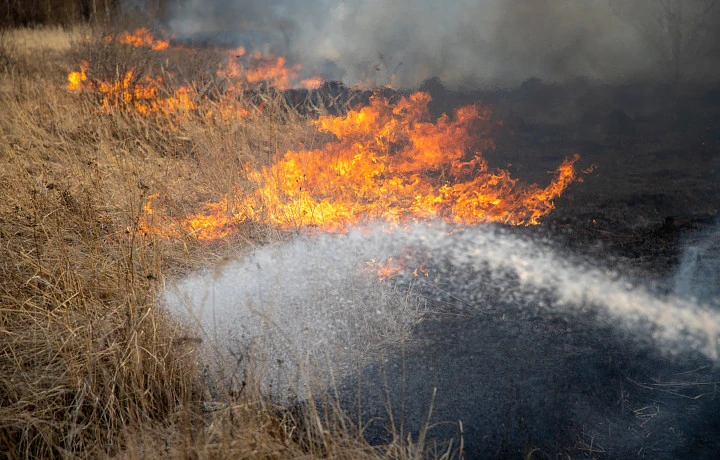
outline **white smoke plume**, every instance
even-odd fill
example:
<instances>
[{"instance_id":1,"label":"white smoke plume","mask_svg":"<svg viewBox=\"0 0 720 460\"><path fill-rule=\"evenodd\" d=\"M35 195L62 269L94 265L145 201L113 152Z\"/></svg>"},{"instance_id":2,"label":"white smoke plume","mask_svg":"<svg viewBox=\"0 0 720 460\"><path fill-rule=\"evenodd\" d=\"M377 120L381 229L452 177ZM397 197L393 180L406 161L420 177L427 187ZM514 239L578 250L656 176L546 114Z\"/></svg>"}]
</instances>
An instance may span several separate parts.
<instances>
[{"instance_id":1,"label":"white smoke plume","mask_svg":"<svg viewBox=\"0 0 720 460\"><path fill-rule=\"evenodd\" d=\"M491 84L501 86L513 85L530 77L559 82L579 76L611 81L650 77L661 79L674 77L679 62L684 78L715 77L720 35L716 32L720 10L712 0L450 0L442 2L431 0L300 0L271 0L260 2L249 0L186 0L172 4L166 15L166 26L180 39L210 40L233 46L240 45L285 55L302 64L309 74L318 72L327 79L341 79L346 83L366 82L416 88L426 78L437 77L451 87L468 87Z\"/></svg>"}]
</instances>

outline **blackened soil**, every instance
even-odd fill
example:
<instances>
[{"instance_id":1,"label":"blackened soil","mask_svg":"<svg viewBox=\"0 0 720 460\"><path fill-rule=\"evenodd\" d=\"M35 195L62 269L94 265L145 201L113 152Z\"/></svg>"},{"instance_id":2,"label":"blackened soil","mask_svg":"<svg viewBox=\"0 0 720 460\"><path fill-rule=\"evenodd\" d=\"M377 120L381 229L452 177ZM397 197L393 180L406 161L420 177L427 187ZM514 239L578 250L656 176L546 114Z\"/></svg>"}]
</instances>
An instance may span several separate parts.
<instances>
[{"instance_id":1,"label":"blackened soil","mask_svg":"<svg viewBox=\"0 0 720 460\"><path fill-rule=\"evenodd\" d=\"M720 88L710 87L675 88L657 84L612 86L592 84L584 79L564 85L546 85L537 80L529 80L516 90L474 94L492 106L503 125L496 139L497 148L485 154L493 165L509 168L519 178L541 184L548 183L548 172L554 170L564 158L576 153L580 154L581 182L571 185L565 194L556 201L556 210L545 218L543 224L548 233L562 238L568 247L603 260L618 258L645 275L662 276L671 274L677 266L684 247L701 239L716 222L720 205ZM461 95L456 95L450 100L461 100Z\"/></svg>"},{"instance_id":2,"label":"blackened soil","mask_svg":"<svg viewBox=\"0 0 720 460\"><path fill-rule=\"evenodd\" d=\"M502 315L492 316L471 315L425 321L416 332L415 343L412 347L362 371L359 378L350 379L339 391L350 414L360 413L365 435L374 442L389 442L393 432L403 440L409 433L416 442L425 430L426 442L442 442L453 438L457 449L462 438L466 458L523 458L531 452L531 458L716 458L720 448L718 437L718 405L715 386L720 376L709 363L688 359L667 359L625 340L611 329L576 320L569 322L560 318L524 319L506 307ZM663 386L661 382L680 382L673 386Z\"/></svg>"}]
</instances>

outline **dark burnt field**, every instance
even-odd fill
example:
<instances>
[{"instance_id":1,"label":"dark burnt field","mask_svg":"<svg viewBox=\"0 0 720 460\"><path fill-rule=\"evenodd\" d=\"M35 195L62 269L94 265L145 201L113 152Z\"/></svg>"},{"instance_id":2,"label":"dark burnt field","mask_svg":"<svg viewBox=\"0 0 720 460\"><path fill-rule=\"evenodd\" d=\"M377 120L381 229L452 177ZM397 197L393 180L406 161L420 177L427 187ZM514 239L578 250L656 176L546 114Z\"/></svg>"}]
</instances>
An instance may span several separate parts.
<instances>
[{"instance_id":1,"label":"dark burnt field","mask_svg":"<svg viewBox=\"0 0 720 460\"><path fill-rule=\"evenodd\" d=\"M468 458L715 458L720 454L720 425L717 386L720 379L717 363L692 350L659 346L648 338L656 326L627 329L623 315L610 320L594 309L581 307L570 313L546 308L558 301L551 287L525 295L516 273L497 274L493 268L459 262L455 255L473 251L472 238L440 248L426 248L437 268L437 277L417 284L406 280L428 300L431 316L417 327L407 346L345 381L340 391L349 414L361 414L367 438L379 442L398 430L429 443L452 438ZM662 299L669 295L686 296L717 309L720 274L718 237L715 226L720 198L720 101L717 88L674 88L658 85L599 86L583 80L564 85L548 85L532 79L515 90L462 93L449 91L436 81L426 82L436 113L449 111L453 106L475 100L491 105L502 123L496 138L496 149L485 154L492 166L509 168L516 177L542 183L565 155L580 153L583 182L571 185L539 227L500 229L550 246L562 258L609 272L632 290L639 287ZM592 276L567 283L594 283Z\"/></svg>"},{"instance_id":2,"label":"dark burnt field","mask_svg":"<svg viewBox=\"0 0 720 460\"><path fill-rule=\"evenodd\" d=\"M505 121L505 131L498 141L497 156L515 165L517 172L540 175L564 152L579 152L586 164L597 165L593 171L556 203L558 209L544 222L549 226L573 231L567 242L582 250L599 251L628 259L652 273L667 274L677 263L681 244L695 233L708 229L714 222L720 201L720 108L717 89L694 88L683 91L660 85L648 88L638 85L593 87L581 81L575 85L551 86L530 83L513 94L498 100L498 112Z\"/></svg>"}]
</instances>

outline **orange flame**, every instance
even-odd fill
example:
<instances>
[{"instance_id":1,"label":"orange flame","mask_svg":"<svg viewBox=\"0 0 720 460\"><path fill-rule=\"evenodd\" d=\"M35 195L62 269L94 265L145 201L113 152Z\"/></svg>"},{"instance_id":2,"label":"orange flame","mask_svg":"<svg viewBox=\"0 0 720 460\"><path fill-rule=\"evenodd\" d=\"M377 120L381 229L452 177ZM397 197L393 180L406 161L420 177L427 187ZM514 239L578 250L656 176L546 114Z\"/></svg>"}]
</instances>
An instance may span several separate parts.
<instances>
[{"instance_id":1,"label":"orange flame","mask_svg":"<svg viewBox=\"0 0 720 460\"><path fill-rule=\"evenodd\" d=\"M137 227L142 234L147 236L154 235L164 238L169 239L179 238L181 235L178 231L164 222L160 222L155 213L155 210L153 206L153 200L159 197L157 193L149 196L147 202L143 207L143 214L140 215Z\"/></svg>"},{"instance_id":2,"label":"orange flame","mask_svg":"<svg viewBox=\"0 0 720 460\"><path fill-rule=\"evenodd\" d=\"M204 206L203 212L189 216L176 225L171 224L165 219L159 218L153 205L153 200L158 199L159 193L148 196L148 201L143 207L143 211L138 222L138 230L145 235L153 235L168 239L177 239L185 235L192 236L201 241L208 241L220 239L230 235L238 223L229 207L228 197L224 197L219 203L209 203Z\"/></svg>"},{"instance_id":3,"label":"orange flame","mask_svg":"<svg viewBox=\"0 0 720 460\"><path fill-rule=\"evenodd\" d=\"M377 276L378 280L381 281L389 280L397 276L404 267L393 262L393 258L389 257L385 263L381 263L371 258L367 263L367 271Z\"/></svg>"},{"instance_id":4,"label":"orange flame","mask_svg":"<svg viewBox=\"0 0 720 460\"><path fill-rule=\"evenodd\" d=\"M171 92L167 90L163 91L164 83L162 77L150 77L136 78L134 68L127 71L119 81L99 81L89 78L87 74L88 64L84 61L79 72L71 72L68 76L68 84L66 88L70 91L89 91L98 93L100 97L100 112L108 114L115 110L134 109L137 113L147 116L158 116L175 120L186 118L189 114L203 108L205 117L209 119L215 118L224 121L235 121L249 117L251 113L242 101L232 97L225 97L215 101L199 95L197 90L192 86L180 86ZM168 96L162 96L163 92Z\"/></svg>"},{"instance_id":5,"label":"orange flame","mask_svg":"<svg viewBox=\"0 0 720 460\"><path fill-rule=\"evenodd\" d=\"M299 65L288 65L286 58L281 56L276 56L259 53L253 53L246 55L244 47L228 51L229 56L227 64L217 71L217 76L231 80L230 91L237 91L257 88L264 84L279 90L285 90L297 86L299 73L303 67ZM300 85L309 89L315 89L321 85L323 81L318 77L299 81Z\"/></svg>"},{"instance_id":6,"label":"orange flame","mask_svg":"<svg viewBox=\"0 0 720 460\"><path fill-rule=\"evenodd\" d=\"M144 115L157 114L167 116L185 114L198 108L194 100L196 93L194 89L189 87L181 87L174 91L172 95L165 97L160 96L163 81L161 77L152 78L147 76L140 79L135 79L135 69L128 70L119 81L96 81L88 78L87 73L88 64L84 61L79 72L71 72L68 76L68 82L67 89L71 91L89 90L98 92L102 95L100 103L102 112L109 113L116 109L124 107L132 107L139 113Z\"/></svg>"},{"instance_id":7,"label":"orange flame","mask_svg":"<svg viewBox=\"0 0 720 460\"><path fill-rule=\"evenodd\" d=\"M217 203L209 203L205 205L205 212L196 214L185 219L182 223L184 229L189 230L189 234L193 235L200 240L214 240L223 238L233 233L237 221L233 213L228 204L228 198L226 197Z\"/></svg>"},{"instance_id":8,"label":"orange flame","mask_svg":"<svg viewBox=\"0 0 720 460\"><path fill-rule=\"evenodd\" d=\"M226 121L234 121L250 116L250 111L235 94L248 89L257 89L264 84L282 90L292 87L297 80L300 65L288 66L284 57L264 55L256 53L250 54L247 68L237 60L246 55L245 48L241 47L227 52L230 56L227 65L217 71L217 76L230 80L224 97L212 101L205 97L201 97L193 86L180 86L169 95L162 97L163 77L149 77L137 78L133 68L128 71L117 80L111 81L98 81L88 77L89 62L82 60L79 71L68 73L68 83L66 87L69 91L93 91L102 94L100 102L102 112L107 113L120 108L134 108L139 114L181 117L204 106L206 118L216 118ZM122 42L134 44L141 43L148 44L151 36L146 29L137 29L135 35L131 35L126 32L120 35ZM300 82L307 88L318 88L323 82L318 76ZM105 40L113 40L109 35Z\"/></svg>"},{"instance_id":9,"label":"orange flame","mask_svg":"<svg viewBox=\"0 0 720 460\"><path fill-rule=\"evenodd\" d=\"M152 33L147 29L142 27L137 29L132 33L125 31L121 32L116 39L121 43L137 47L148 47L156 51L160 51L168 49L170 45L169 40L163 39L156 39ZM111 42L114 38L109 35L104 37L104 42Z\"/></svg>"},{"instance_id":10,"label":"orange flame","mask_svg":"<svg viewBox=\"0 0 720 460\"><path fill-rule=\"evenodd\" d=\"M490 171L480 151L494 146L489 136L491 125L489 111L477 105L457 109L453 120L444 115L433 123L428 109L430 95L419 92L391 104L387 98L374 96L369 106L349 112L345 117L322 117L315 123L320 131L334 134L337 140L328 144L323 150L289 152L270 168L250 172L248 176L259 187L245 202L246 217L284 227L313 226L340 231L351 225L374 219L386 220L394 224L438 218L457 223L501 222L518 225L534 225L553 208L553 201L575 178L574 163L579 156L564 161L547 187L519 184L506 170ZM484 134L479 139L469 133Z\"/></svg>"},{"instance_id":11,"label":"orange flame","mask_svg":"<svg viewBox=\"0 0 720 460\"><path fill-rule=\"evenodd\" d=\"M452 118L444 115L433 122L428 109L429 94L418 92L392 103L386 98L374 95L369 106L354 110L342 117L320 117L315 123L319 131L333 134L336 139L321 149L306 151L289 151L272 166L248 171L248 177L257 187L250 193L237 193L232 209L227 196L219 203L205 205L208 212L190 216L183 221L182 227L202 239L214 239L230 235L239 221L250 220L283 228L315 227L327 230L344 231L350 226L378 220L397 225L407 222L438 219L461 224L474 224L493 221L516 225L533 225L554 208L553 202L576 177L574 164L579 158L578 154L562 163L548 186L522 184L505 170L491 171L480 152L494 146L489 134L493 127L488 110L476 105L458 108Z\"/></svg>"},{"instance_id":12,"label":"orange flame","mask_svg":"<svg viewBox=\"0 0 720 460\"><path fill-rule=\"evenodd\" d=\"M320 76L314 76L309 78L301 80L301 85L305 88L309 90L315 90L319 88L323 85L324 81Z\"/></svg>"},{"instance_id":13,"label":"orange flame","mask_svg":"<svg viewBox=\"0 0 720 460\"><path fill-rule=\"evenodd\" d=\"M399 261L390 256L386 262L382 263L373 259L369 259L366 263L366 271L376 276L379 281L390 280L402 274L410 273L415 277L429 277L429 266L424 263L415 267L411 273L406 261Z\"/></svg>"},{"instance_id":14,"label":"orange flame","mask_svg":"<svg viewBox=\"0 0 720 460\"><path fill-rule=\"evenodd\" d=\"M216 71L219 77L231 80L230 90L256 89L262 84L281 90L299 86L308 89L317 89L322 85L323 81L321 77L315 76L299 81L299 74L303 67L299 64L289 65L285 57L256 52L248 54L245 46L240 46L234 49L227 50L228 60L227 65ZM148 29L141 27L132 32L124 31L117 35L117 42L136 47L148 47L156 51L168 50L170 46L170 40L156 38ZM107 35L103 39L107 44L116 39L111 35ZM173 47L178 50L186 49L182 46ZM245 62L240 63L239 58Z\"/></svg>"},{"instance_id":15,"label":"orange flame","mask_svg":"<svg viewBox=\"0 0 720 460\"><path fill-rule=\"evenodd\" d=\"M284 90L291 87L291 80L297 78L297 74L301 66L286 66L286 60L283 56L267 57L259 54L255 54L251 56L257 64L247 70L245 77L250 84L255 84L265 82L280 90Z\"/></svg>"},{"instance_id":16,"label":"orange flame","mask_svg":"<svg viewBox=\"0 0 720 460\"><path fill-rule=\"evenodd\" d=\"M77 91L83 88L83 86L88 80L86 73L89 67L89 63L86 61L82 61L80 67L80 72L71 72L68 76L68 84L66 88L70 91Z\"/></svg>"}]
</instances>

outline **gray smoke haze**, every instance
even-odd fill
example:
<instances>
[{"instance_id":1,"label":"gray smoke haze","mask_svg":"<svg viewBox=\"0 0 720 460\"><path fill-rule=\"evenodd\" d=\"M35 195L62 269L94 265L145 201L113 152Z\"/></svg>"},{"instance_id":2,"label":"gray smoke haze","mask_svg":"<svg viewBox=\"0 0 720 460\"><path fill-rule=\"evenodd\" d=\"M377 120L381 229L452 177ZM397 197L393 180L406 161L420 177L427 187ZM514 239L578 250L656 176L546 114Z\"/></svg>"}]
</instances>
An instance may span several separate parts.
<instances>
[{"instance_id":1,"label":"gray smoke haze","mask_svg":"<svg viewBox=\"0 0 720 460\"><path fill-rule=\"evenodd\" d=\"M717 20L720 8L715 0L452 0L441 2L430 0L364 0L356 1L326 0L271 0L260 2L249 0L185 0L174 5L166 13L166 25L177 38L216 41L229 46L245 45L256 50L283 54L302 64L308 74L319 73L327 79L341 79L347 83L369 82L380 85L390 83L399 87L415 87L427 78L438 77L450 87L467 87L490 84L509 87L532 76L551 81L559 81L581 76L610 81L652 77L663 79L714 77L719 47Z\"/></svg>"}]
</instances>

